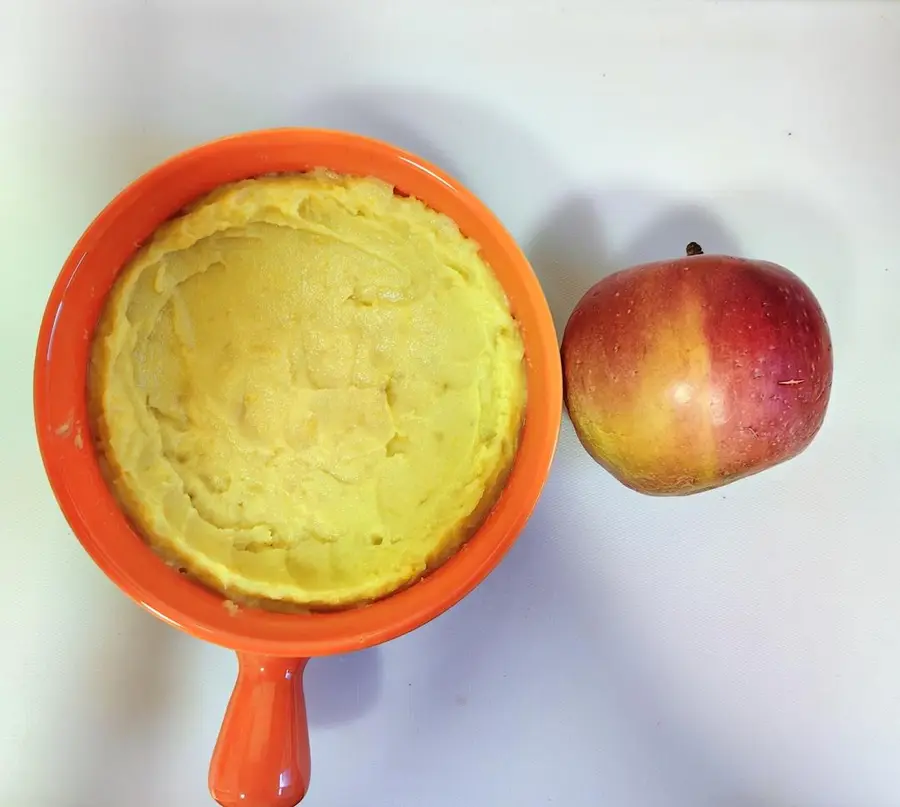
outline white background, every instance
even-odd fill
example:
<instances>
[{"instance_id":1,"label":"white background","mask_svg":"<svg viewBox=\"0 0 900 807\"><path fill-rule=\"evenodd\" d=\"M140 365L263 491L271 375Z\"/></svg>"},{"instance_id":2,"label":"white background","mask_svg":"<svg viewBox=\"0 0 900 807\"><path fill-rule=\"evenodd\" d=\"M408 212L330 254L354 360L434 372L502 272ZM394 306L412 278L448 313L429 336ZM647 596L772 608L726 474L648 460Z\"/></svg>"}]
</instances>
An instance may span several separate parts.
<instances>
[{"instance_id":1,"label":"white background","mask_svg":"<svg viewBox=\"0 0 900 807\"><path fill-rule=\"evenodd\" d=\"M232 654L183 637L133 606L88 560L55 507L40 465L31 419L31 371L36 334L46 295L71 246L94 215L128 180L177 150L226 133L281 124L347 128L385 138L430 158L464 181L492 207L530 254L560 326L590 282L617 267L680 253L686 243L784 263L810 283L829 317L836 350L832 405L821 435L801 458L725 489L679 500L642 498L612 481L578 446L566 421L551 479L531 524L503 565L464 603L415 634L358 655L313 661L306 675L314 759L310 807L544 807L897 807L900 803L900 420L900 312L900 4L846 0L641 4L621 0L314 2L2 0L0 14L0 803L8 807L205 807L207 764L236 669Z\"/></svg>"}]
</instances>

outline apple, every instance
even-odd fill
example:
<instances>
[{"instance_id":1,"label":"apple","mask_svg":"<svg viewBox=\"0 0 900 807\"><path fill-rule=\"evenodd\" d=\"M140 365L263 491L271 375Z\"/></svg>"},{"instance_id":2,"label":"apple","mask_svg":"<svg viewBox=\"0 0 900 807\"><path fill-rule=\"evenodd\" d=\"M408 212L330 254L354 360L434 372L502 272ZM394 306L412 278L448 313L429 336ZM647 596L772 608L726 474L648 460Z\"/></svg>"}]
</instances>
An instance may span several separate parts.
<instances>
[{"instance_id":1,"label":"apple","mask_svg":"<svg viewBox=\"0 0 900 807\"><path fill-rule=\"evenodd\" d=\"M832 384L833 363L830 333L823 311L809 287L789 270L774 263L706 253L692 241L684 258L646 264L619 271L599 281L583 296L568 320L561 347L567 409L580 441L592 457L629 488L651 495L685 495L720 487L795 457L808 446L823 424Z\"/></svg>"}]
</instances>

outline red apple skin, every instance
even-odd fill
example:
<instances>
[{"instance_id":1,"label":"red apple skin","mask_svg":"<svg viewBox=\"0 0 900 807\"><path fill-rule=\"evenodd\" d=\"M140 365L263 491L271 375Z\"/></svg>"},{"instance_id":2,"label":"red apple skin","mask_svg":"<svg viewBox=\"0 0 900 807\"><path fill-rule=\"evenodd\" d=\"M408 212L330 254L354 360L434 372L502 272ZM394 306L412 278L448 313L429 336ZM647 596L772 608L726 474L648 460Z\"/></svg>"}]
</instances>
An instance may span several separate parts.
<instances>
[{"instance_id":1,"label":"red apple skin","mask_svg":"<svg viewBox=\"0 0 900 807\"><path fill-rule=\"evenodd\" d=\"M685 495L719 487L793 458L808 446L823 424L832 386L833 364L831 339L825 316L813 293L795 274L777 264L720 255L696 255L624 269L599 281L581 299L567 322L562 344L566 405L579 439L592 457L629 488L651 495Z\"/></svg>"}]
</instances>

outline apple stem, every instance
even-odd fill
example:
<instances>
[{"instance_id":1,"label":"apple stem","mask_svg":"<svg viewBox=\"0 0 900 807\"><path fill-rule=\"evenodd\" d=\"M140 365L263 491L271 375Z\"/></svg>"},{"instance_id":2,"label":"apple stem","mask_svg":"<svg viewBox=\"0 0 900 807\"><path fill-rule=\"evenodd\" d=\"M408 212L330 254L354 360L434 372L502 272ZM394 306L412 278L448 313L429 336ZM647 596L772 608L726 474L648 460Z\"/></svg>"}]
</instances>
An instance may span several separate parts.
<instances>
[{"instance_id":1,"label":"apple stem","mask_svg":"<svg viewBox=\"0 0 900 807\"><path fill-rule=\"evenodd\" d=\"M691 256L702 255L703 253L702 247L698 243L691 241L686 247L686 252L687 256Z\"/></svg>"}]
</instances>

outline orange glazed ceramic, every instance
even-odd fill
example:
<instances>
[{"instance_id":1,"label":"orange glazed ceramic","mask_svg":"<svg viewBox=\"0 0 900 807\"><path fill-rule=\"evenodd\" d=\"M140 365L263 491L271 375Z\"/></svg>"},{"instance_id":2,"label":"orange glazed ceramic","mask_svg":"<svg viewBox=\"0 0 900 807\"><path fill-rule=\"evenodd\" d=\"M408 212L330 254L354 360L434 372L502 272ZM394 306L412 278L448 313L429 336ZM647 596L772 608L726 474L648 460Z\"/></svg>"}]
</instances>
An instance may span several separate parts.
<instances>
[{"instance_id":1,"label":"orange glazed ceramic","mask_svg":"<svg viewBox=\"0 0 900 807\"><path fill-rule=\"evenodd\" d=\"M78 539L97 564L122 591L157 617L196 637L238 651L239 675L212 759L208 783L214 799L224 807L292 807L304 797L310 778L310 754L301 676L309 657L359 650L392 639L422 625L454 605L488 575L510 547L532 511L547 476L557 440L562 406L561 372L557 340L548 306L534 273L516 243L490 211L458 182L419 158L387 144L347 133L302 129L283 129L244 133L205 144L171 158L134 181L101 212L78 241L54 285L42 320L35 363L34 400L37 433L44 465L59 506ZM291 614L227 606L226 600L167 566L129 524L102 477L90 432L86 399L87 365L94 330L111 284L134 252L160 225L190 203L223 183L274 173L301 172L321 167L344 174L378 177L453 219L465 235L475 240L505 290L524 337L528 396L520 445L507 485L484 524L449 561L410 587L365 607L327 613Z\"/></svg>"}]
</instances>

